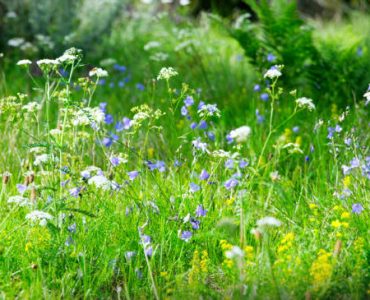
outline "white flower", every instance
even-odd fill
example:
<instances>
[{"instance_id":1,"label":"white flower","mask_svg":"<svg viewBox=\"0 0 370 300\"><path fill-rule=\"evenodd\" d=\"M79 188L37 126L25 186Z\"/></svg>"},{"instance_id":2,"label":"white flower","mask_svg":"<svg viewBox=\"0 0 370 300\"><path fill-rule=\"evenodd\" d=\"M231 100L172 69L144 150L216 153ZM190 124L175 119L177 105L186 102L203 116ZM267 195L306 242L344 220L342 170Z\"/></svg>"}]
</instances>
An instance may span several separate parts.
<instances>
[{"instance_id":1,"label":"white flower","mask_svg":"<svg viewBox=\"0 0 370 300\"><path fill-rule=\"evenodd\" d=\"M190 0L180 0L180 4L181 6L185 6L190 4Z\"/></svg>"},{"instance_id":2,"label":"white flower","mask_svg":"<svg viewBox=\"0 0 370 300\"><path fill-rule=\"evenodd\" d=\"M268 78L272 79L280 77L282 74L280 70L279 66L275 66L271 68L264 74L264 78Z\"/></svg>"},{"instance_id":3,"label":"white flower","mask_svg":"<svg viewBox=\"0 0 370 300\"><path fill-rule=\"evenodd\" d=\"M281 226L282 222L277 219L273 217L269 216L267 216L257 221L257 225L260 227L268 226L277 227Z\"/></svg>"},{"instance_id":4,"label":"white flower","mask_svg":"<svg viewBox=\"0 0 370 300\"><path fill-rule=\"evenodd\" d=\"M44 163L47 163L49 159L49 155L47 154L42 154L35 157L34 165L36 166L40 165Z\"/></svg>"},{"instance_id":5,"label":"white flower","mask_svg":"<svg viewBox=\"0 0 370 300\"><path fill-rule=\"evenodd\" d=\"M35 222L35 221L39 221L39 225L44 226L46 225L48 220L52 220L53 218L53 216L45 212L37 210L34 211L26 215L26 219Z\"/></svg>"},{"instance_id":6,"label":"white flower","mask_svg":"<svg viewBox=\"0 0 370 300\"><path fill-rule=\"evenodd\" d=\"M281 178L278 171L274 171L270 173L270 177L272 181L277 181L281 179Z\"/></svg>"},{"instance_id":7,"label":"white flower","mask_svg":"<svg viewBox=\"0 0 370 300\"><path fill-rule=\"evenodd\" d=\"M44 66L55 66L59 64L60 63L56 60L52 59L42 59L37 61L37 65L41 67Z\"/></svg>"},{"instance_id":8,"label":"white flower","mask_svg":"<svg viewBox=\"0 0 370 300\"><path fill-rule=\"evenodd\" d=\"M53 129L51 129L49 133L52 135L59 135L63 132L59 129L57 128Z\"/></svg>"},{"instance_id":9,"label":"white flower","mask_svg":"<svg viewBox=\"0 0 370 300\"><path fill-rule=\"evenodd\" d=\"M88 180L88 184L93 185L98 188L100 188L104 190L107 190L111 188L112 187L112 183L103 175L97 175L92 177Z\"/></svg>"},{"instance_id":10,"label":"white flower","mask_svg":"<svg viewBox=\"0 0 370 300\"><path fill-rule=\"evenodd\" d=\"M237 246L233 246L231 249L231 250L225 252L225 256L229 259L238 258L242 258L244 256L244 252L241 248Z\"/></svg>"},{"instance_id":11,"label":"white flower","mask_svg":"<svg viewBox=\"0 0 370 300\"><path fill-rule=\"evenodd\" d=\"M171 67L167 67L169 68L163 68L161 69L157 78L157 80L159 80L163 79L167 80L174 76L178 75L177 71L176 71Z\"/></svg>"},{"instance_id":12,"label":"white flower","mask_svg":"<svg viewBox=\"0 0 370 300\"><path fill-rule=\"evenodd\" d=\"M157 41L152 41L148 42L145 46L144 44L144 50L147 51L153 48L157 48L161 46L161 43Z\"/></svg>"},{"instance_id":13,"label":"white flower","mask_svg":"<svg viewBox=\"0 0 370 300\"><path fill-rule=\"evenodd\" d=\"M77 56L66 53L63 54L63 55L56 59L59 63L65 63L63 62L72 63L77 59Z\"/></svg>"},{"instance_id":14,"label":"white flower","mask_svg":"<svg viewBox=\"0 0 370 300\"><path fill-rule=\"evenodd\" d=\"M364 94L365 99L366 97L365 106L367 106L370 102L370 90L368 91Z\"/></svg>"},{"instance_id":15,"label":"white flower","mask_svg":"<svg viewBox=\"0 0 370 300\"><path fill-rule=\"evenodd\" d=\"M101 68L94 68L89 72L89 76L91 77L95 76L100 77L106 77L108 76L108 72L105 70Z\"/></svg>"},{"instance_id":16,"label":"white flower","mask_svg":"<svg viewBox=\"0 0 370 300\"><path fill-rule=\"evenodd\" d=\"M310 111L314 110L315 108L315 106L312 99L304 97L303 97L296 99L296 102L298 106L299 107L306 108Z\"/></svg>"},{"instance_id":17,"label":"white flower","mask_svg":"<svg viewBox=\"0 0 370 300\"><path fill-rule=\"evenodd\" d=\"M225 151L221 149L217 150L214 150L211 154L213 157L226 158L232 157L231 156L230 152Z\"/></svg>"},{"instance_id":18,"label":"white flower","mask_svg":"<svg viewBox=\"0 0 370 300\"><path fill-rule=\"evenodd\" d=\"M29 199L18 195L14 196L9 197L7 202L10 203L15 203L19 205L20 206L25 206L30 205L32 204Z\"/></svg>"},{"instance_id":19,"label":"white flower","mask_svg":"<svg viewBox=\"0 0 370 300\"><path fill-rule=\"evenodd\" d=\"M103 111L98 107L93 107L95 108L86 108L75 111L72 120L72 124L75 126L84 125L88 125L92 123L100 124L104 121L105 115Z\"/></svg>"},{"instance_id":20,"label":"white flower","mask_svg":"<svg viewBox=\"0 0 370 300\"><path fill-rule=\"evenodd\" d=\"M34 112L40 109L41 107L41 105L39 103L35 102L30 102L28 103L21 108L23 109L30 113Z\"/></svg>"},{"instance_id":21,"label":"white flower","mask_svg":"<svg viewBox=\"0 0 370 300\"><path fill-rule=\"evenodd\" d=\"M17 18L17 15L14 11L10 11L4 16L9 19L13 19Z\"/></svg>"},{"instance_id":22,"label":"white flower","mask_svg":"<svg viewBox=\"0 0 370 300\"><path fill-rule=\"evenodd\" d=\"M203 152L208 152L207 145L208 147L207 143L203 142L202 143L200 138L197 139L192 141L192 145L197 149L201 150Z\"/></svg>"},{"instance_id":23,"label":"white flower","mask_svg":"<svg viewBox=\"0 0 370 300\"><path fill-rule=\"evenodd\" d=\"M18 61L17 64L19 66L25 65L29 65L32 64L32 61L28 60L29 59L25 59Z\"/></svg>"},{"instance_id":24,"label":"white flower","mask_svg":"<svg viewBox=\"0 0 370 300\"><path fill-rule=\"evenodd\" d=\"M25 41L23 38L14 38L9 40L8 41L8 45L12 47L16 47L16 48L21 46Z\"/></svg>"},{"instance_id":25,"label":"white flower","mask_svg":"<svg viewBox=\"0 0 370 300\"><path fill-rule=\"evenodd\" d=\"M243 126L231 131L230 133L230 137L236 140L236 142L240 143L246 141L249 136L251 132L251 128L248 126Z\"/></svg>"}]
</instances>

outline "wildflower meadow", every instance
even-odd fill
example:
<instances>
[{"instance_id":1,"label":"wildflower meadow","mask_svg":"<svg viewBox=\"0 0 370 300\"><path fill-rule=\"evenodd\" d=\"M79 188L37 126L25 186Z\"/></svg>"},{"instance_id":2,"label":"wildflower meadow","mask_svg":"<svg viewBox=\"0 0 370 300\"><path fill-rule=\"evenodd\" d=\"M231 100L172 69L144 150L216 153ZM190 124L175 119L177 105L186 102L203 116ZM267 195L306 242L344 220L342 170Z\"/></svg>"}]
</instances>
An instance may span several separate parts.
<instances>
[{"instance_id":1,"label":"wildflower meadow","mask_svg":"<svg viewBox=\"0 0 370 300\"><path fill-rule=\"evenodd\" d=\"M370 299L370 241L369 237L370 175L370 15L366 1L338 1L336 16L313 16L301 8L300 1L274 0L230 2L229 6L216 1L209 7L201 1L110 1L106 0L44 1L5 1L0 10L0 152L1 193L0 199L0 299Z\"/></svg>"}]
</instances>

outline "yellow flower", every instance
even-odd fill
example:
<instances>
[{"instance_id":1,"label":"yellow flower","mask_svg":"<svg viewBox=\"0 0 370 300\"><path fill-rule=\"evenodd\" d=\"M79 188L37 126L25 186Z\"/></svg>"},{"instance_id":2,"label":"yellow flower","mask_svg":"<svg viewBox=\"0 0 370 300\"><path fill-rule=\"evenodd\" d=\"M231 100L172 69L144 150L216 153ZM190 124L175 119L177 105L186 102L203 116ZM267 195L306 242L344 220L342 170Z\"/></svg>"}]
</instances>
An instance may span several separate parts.
<instances>
[{"instance_id":1,"label":"yellow flower","mask_svg":"<svg viewBox=\"0 0 370 300\"><path fill-rule=\"evenodd\" d=\"M314 286L315 290L318 290L319 288L327 283L331 276L333 268L330 260L331 254L320 248L317 259L312 263L310 270L310 274L312 278L312 282Z\"/></svg>"},{"instance_id":2,"label":"yellow flower","mask_svg":"<svg viewBox=\"0 0 370 300\"><path fill-rule=\"evenodd\" d=\"M225 203L226 203L227 206L230 206L234 203L235 199L236 198L232 197L228 199L227 199Z\"/></svg>"},{"instance_id":3,"label":"yellow flower","mask_svg":"<svg viewBox=\"0 0 370 300\"><path fill-rule=\"evenodd\" d=\"M344 228L348 228L349 227L349 223L347 222L342 222L341 224Z\"/></svg>"},{"instance_id":4,"label":"yellow flower","mask_svg":"<svg viewBox=\"0 0 370 300\"><path fill-rule=\"evenodd\" d=\"M341 218L343 219L347 219L350 218L350 213L348 212L344 212L341 214Z\"/></svg>"},{"instance_id":5,"label":"yellow flower","mask_svg":"<svg viewBox=\"0 0 370 300\"><path fill-rule=\"evenodd\" d=\"M149 158L153 158L154 154L154 150L155 152L154 148L148 148L147 153L148 151L148 156Z\"/></svg>"},{"instance_id":6,"label":"yellow flower","mask_svg":"<svg viewBox=\"0 0 370 300\"><path fill-rule=\"evenodd\" d=\"M300 147L302 144L302 137L300 136L299 135L296 139L295 144L299 145Z\"/></svg>"},{"instance_id":7,"label":"yellow flower","mask_svg":"<svg viewBox=\"0 0 370 300\"><path fill-rule=\"evenodd\" d=\"M341 226L341 222L338 220L336 220L332 222L331 225L331 226L335 228L339 228Z\"/></svg>"},{"instance_id":8,"label":"yellow flower","mask_svg":"<svg viewBox=\"0 0 370 300\"><path fill-rule=\"evenodd\" d=\"M350 186L351 182L351 178L349 176L345 176L347 177L344 177L342 181L344 186L344 187L348 188Z\"/></svg>"},{"instance_id":9,"label":"yellow flower","mask_svg":"<svg viewBox=\"0 0 370 300\"><path fill-rule=\"evenodd\" d=\"M232 247L232 245L225 240L221 240L220 243L221 248L223 251L230 250Z\"/></svg>"},{"instance_id":10,"label":"yellow flower","mask_svg":"<svg viewBox=\"0 0 370 300\"><path fill-rule=\"evenodd\" d=\"M310 203L309 206L310 209L316 209L318 206L314 203Z\"/></svg>"}]
</instances>

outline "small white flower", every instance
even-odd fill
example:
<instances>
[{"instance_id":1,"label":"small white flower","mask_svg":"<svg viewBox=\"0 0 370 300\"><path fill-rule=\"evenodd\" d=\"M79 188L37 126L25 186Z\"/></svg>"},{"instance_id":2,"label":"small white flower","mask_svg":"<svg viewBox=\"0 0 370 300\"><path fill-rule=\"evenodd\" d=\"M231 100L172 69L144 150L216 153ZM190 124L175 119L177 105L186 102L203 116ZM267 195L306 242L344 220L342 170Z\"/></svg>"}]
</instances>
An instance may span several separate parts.
<instances>
[{"instance_id":1,"label":"small white flower","mask_svg":"<svg viewBox=\"0 0 370 300\"><path fill-rule=\"evenodd\" d=\"M88 184L93 185L98 188L100 188L104 190L107 190L111 188L112 187L112 183L103 175L97 175L92 177L88 180Z\"/></svg>"},{"instance_id":2,"label":"small white flower","mask_svg":"<svg viewBox=\"0 0 370 300\"><path fill-rule=\"evenodd\" d=\"M190 0L180 0L180 5L182 6L186 6L190 4Z\"/></svg>"},{"instance_id":3,"label":"small white flower","mask_svg":"<svg viewBox=\"0 0 370 300\"><path fill-rule=\"evenodd\" d=\"M169 68L162 68L160 71L158 77L157 75L157 80L159 80L163 79L167 80L174 76L178 75L177 71L176 71L171 67L167 67Z\"/></svg>"},{"instance_id":4,"label":"small white flower","mask_svg":"<svg viewBox=\"0 0 370 300\"><path fill-rule=\"evenodd\" d=\"M152 41L148 42L145 46L144 44L144 50L147 51L151 49L160 47L161 45L161 43L157 41Z\"/></svg>"},{"instance_id":5,"label":"small white flower","mask_svg":"<svg viewBox=\"0 0 370 300\"><path fill-rule=\"evenodd\" d=\"M246 141L249 136L251 132L251 128L248 126L243 126L231 131L230 133L230 137L236 140L236 142L240 143Z\"/></svg>"},{"instance_id":6,"label":"small white flower","mask_svg":"<svg viewBox=\"0 0 370 300\"><path fill-rule=\"evenodd\" d=\"M310 111L311 111L315 109L315 106L312 99L304 97L302 97L297 99L296 98L296 102L298 106L298 107L305 108L306 108Z\"/></svg>"},{"instance_id":7,"label":"small white flower","mask_svg":"<svg viewBox=\"0 0 370 300\"><path fill-rule=\"evenodd\" d=\"M9 19L13 19L17 18L17 15L14 11L10 11L4 16Z\"/></svg>"},{"instance_id":8,"label":"small white flower","mask_svg":"<svg viewBox=\"0 0 370 300\"><path fill-rule=\"evenodd\" d=\"M231 250L225 252L225 256L229 259L238 258L242 258L244 256L244 252L241 248L237 246L233 246L231 249Z\"/></svg>"},{"instance_id":9,"label":"small white flower","mask_svg":"<svg viewBox=\"0 0 370 300\"><path fill-rule=\"evenodd\" d=\"M280 70L279 66L275 66L271 68L264 74L264 78L267 78L272 79L280 77L282 74Z\"/></svg>"},{"instance_id":10,"label":"small white flower","mask_svg":"<svg viewBox=\"0 0 370 300\"><path fill-rule=\"evenodd\" d=\"M100 77L106 77L108 76L108 72L105 70L101 68L94 68L89 72L89 76L91 77L95 76Z\"/></svg>"},{"instance_id":11,"label":"small white flower","mask_svg":"<svg viewBox=\"0 0 370 300\"><path fill-rule=\"evenodd\" d=\"M35 102L30 102L28 103L21 108L27 111L27 112L32 113L39 110L41 107L41 105L39 103Z\"/></svg>"},{"instance_id":12,"label":"small white flower","mask_svg":"<svg viewBox=\"0 0 370 300\"><path fill-rule=\"evenodd\" d=\"M45 66L54 66L59 65L59 62L57 60L51 59L42 59L37 61L37 65L40 67Z\"/></svg>"},{"instance_id":13,"label":"small white flower","mask_svg":"<svg viewBox=\"0 0 370 300\"><path fill-rule=\"evenodd\" d=\"M54 136L59 135L63 132L59 129L57 128L54 129L51 129L49 133Z\"/></svg>"},{"instance_id":14,"label":"small white flower","mask_svg":"<svg viewBox=\"0 0 370 300\"><path fill-rule=\"evenodd\" d=\"M26 215L26 220L30 220L34 222L39 221L39 225L44 226L46 225L48 220L52 220L53 218L53 216L45 212L37 210L34 211Z\"/></svg>"},{"instance_id":15,"label":"small white flower","mask_svg":"<svg viewBox=\"0 0 370 300\"><path fill-rule=\"evenodd\" d=\"M14 196L9 197L7 202L9 203L13 203L17 204L22 207L25 206L31 205L32 204L29 199L18 195Z\"/></svg>"},{"instance_id":16,"label":"small white flower","mask_svg":"<svg viewBox=\"0 0 370 300\"><path fill-rule=\"evenodd\" d=\"M69 63L73 63L77 58L77 56L66 53L63 54L63 55L56 59L59 63L65 63L63 62Z\"/></svg>"},{"instance_id":17,"label":"small white flower","mask_svg":"<svg viewBox=\"0 0 370 300\"><path fill-rule=\"evenodd\" d=\"M16 47L14 48L20 47L23 43L24 45L25 40L22 38L17 38L19 37L8 40L8 45L12 47Z\"/></svg>"},{"instance_id":18,"label":"small white flower","mask_svg":"<svg viewBox=\"0 0 370 300\"><path fill-rule=\"evenodd\" d=\"M282 222L277 219L273 217L269 216L267 216L257 221L257 225L260 227L270 226L274 227L278 227L281 226Z\"/></svg>"},{"instance_id":19,"label":"small white flower","mask_svg":"<svg viewBox=\"0 0 370 300\"><path fill-rule=\"evenodd\" d=\"M370 102L370 91L367 91L364 95L365 99L366 97L365 106L367 106Z\"/></svg>"},{"instance_id":20,"label":"small white flower","mask_svg":"<svg viewBox=\"0 0 370 300\"><path fill-rule=\"evenodd\" d=\"M48 162L49 160L49 155L47 154L42 154L35 157L34 165L37 166Z\"/></svg>"},{"instance_id":21,"label":"small white flower","mask_svg":"<svg viewBox=\"0 0 370 300\"><path fill-rule=\"evenodd\" d=\"M275 171L270 173L270 177L272 181L277 181L281 179L281 176L280 176L278 171Z\"/></svg>"},{"instance_id":22,"label":"small white flower","mask_svg":"<svg viewBox=\"0 0 370 300\"><path fill-rule=\"evenodd\" d=\"M17 62L18 67L19 66L26 65L31 65L32 63L33 62L27 59L24 59Z\"/></svg>"}]
</instances>

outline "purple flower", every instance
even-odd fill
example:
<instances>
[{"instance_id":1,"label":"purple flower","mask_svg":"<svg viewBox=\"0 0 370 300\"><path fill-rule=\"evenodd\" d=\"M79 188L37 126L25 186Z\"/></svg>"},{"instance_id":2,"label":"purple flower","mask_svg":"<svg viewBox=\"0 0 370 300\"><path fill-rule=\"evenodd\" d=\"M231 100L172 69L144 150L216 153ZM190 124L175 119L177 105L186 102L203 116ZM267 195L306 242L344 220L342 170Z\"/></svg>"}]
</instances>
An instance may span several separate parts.
<instances>
[{"instance_id":1,"label":"purple flower","mask_svg":"<svg viewBox=\"0 0 370 300\"><path fill-rule=\"evenodd\" d=\"M298 133L300 128L298 126L294 126L292 129L292 130L294 133Z\"/></svg>"},{"instance_id":2,"label":"purple flower","mask_svg":"<svg viewBox=\"0 0 370 300\"><path fill-rule=\"evenodd\" d=\"M363 210L364 209L362 205L359 203L355 203L357 204L353 204L352 207L352 212L356 214L360 214Z\"/></svg>"},{"instance_id":3,"label":"purple flower","mask_svg":"<svg viewBox=\"0 0 370 300\"><path fill-rule=\"evenodd\" d=\"M204 169L203 169L200 174L199 177L200 180L208 180L210 176L210 174Z\"/></svg>"},{"instance_id":4,"label":"purple flower","mask_svg":"<svg viewBox=\"0 0 370 300\"><path fill-rule=\"evenodd\" d=\"M125 252L125 257L127 261L130 261L136 254L136 252L134 251L129 251Z\"/></svg>"},{"instance_id":5,"label":"purple flower","mask_svg":"<svg viewBox=\"0 0 370 300\"><path fill-rule=\"evenodd\" d=\"M99 85L105 85L106 81L105 79L99 79L98 84Z\"/></svg>"},{"instance_id":6,"label":"purple flower","mask_svg":"<svg viewBox=\"0 0 370 300\"><path fill-rule=\"evenodd\" d=\"M201 150L203 152L207 152L207 143L201 142L200 138L197 139L192 142L192 143L195 148Z\"/></svg>"},{"instance_id":7,"label":"purple flower","mask_svg":"<svg viewBox=\"0 0 370 300\"><path fill-rule=\"evenodd\" d=\"M271 53L269 53L266 58L267 58L267 61L270 62L274 62L276 60L276 56Z\"/></svg>"},{"instance_id":8,"label":"purple flower","mask_svg":"<svg viewBox=\"0 0 370 300\"><path fill-rule=\"evenodd\" d=\"M263 115L260 114L258 109L256 109L256 115L258 124L259 123L263 123L265 119Z\"/></svg>"},{"instance_id":9,"label":"purple flower","mask_svg":"<svg viewBox=\"0 0 370 300\"><path fill-rule=\"evenodd\" d=\"M136 86L137 89L141 91L144 91L145 87L142 83L137 83Z\"/></svg>"},{"instance_id":10,"label":"purple flower","mask_svg":"<svg viewBox=\"0 0 370 300\"><path fill-rule=\"evenodd\" d=\"M118 121L115 125L115 128L117 132L123 131L124 129L124 124L122 122Z\"/></svg>"},{"instance_id":11,"label":"purple flower","mask_svg":"<svg viewBox=\"0 0 370 300\"><path fill-rule=\"evenodd\" d=\"M192 224L192 229L197 230L199 229L200 225L200 221L192 218L190 221L191 226Z\"/></svg>"},{"instance_id":12,"label":"purple flower","mask_svg":"<svg viewBox=\"0 0 370 300\"><path fill-rule=\"evenodd\" d=\"M123 88L125 86L125 82L121 80L121 81L118 82L118 86L121 88Z\"/></svg>"},{"instance_id":13,"label":"purple flower","mask_svg":"<svg viewBox=\"0 0 370 300\"><path fill-rule=\"evenodd\" d=\"M344 175L348 175L350 173L351 169L352 168L345 165L342 165L342 171Z\"/></svg>"},{"instance_id":14,"label":"purple flower","mask_svg":"<svg viewBox=\"0 0 370 300\"><path fill-rule=\"evenodd\" d=\"M198 205L196 209L195 213L197 217L202 217L206 216L207 212L206 208L205 210L203 206L204 205Z\"/></svg>"},{"instance_id":15,"label":"purple flower","mask_svg":"<svg viewBox=\"0 0 370 300\"><path fill-rule=\"evenodd\" d=\"M186 242L187 242L191 239L192 235L192 232L190 231L183 231L181 234L181 240L182 240Z\"/></svg>"},{"instance_id":16,"label":"purple flower","mask_svg":"<svg viewBox=\"0 0 370 300\"><path fill-rule=\"evenodd\" d=\"M266 93L263 93L260 95L260 99L263 101L268 101L269 97L270 96Z\"/></svg>"},{"instance_id":17,"label":"purple flower","mask_svg":"<svg viewBox=\"0 0 370 300\"><path fill-rule=\"evenodd\" d=\"M105 102L101 102L99 105L100 110L104 112L106 111L107 103Z\"/></svg>"},{"instance_id":18,"label":"purple flower","mask_svg":"<svg viewBox=\"0 0 370 300\"><path fill-rule=\"evenodd\" d=\"M69 190L70 197L71 196L75 198L77 198L78 197L80 192L82 188L80 187L75 187L77 188L73 188Z\"/></svg>"},{"instance_id":19,"label":"purple flower","mask_svg":"<svg viewBox=\"0 0 370 300\"><path fill-rule=\"evenodd\" d=\"M130 180L133 181L139 174L139 172L135 170L133 171L127 172L128 175Z\"/></svg>"},{"instance_id":20,"label":"purple flower","mask_svg":"<svg viewBox=\"0 0 370 300\"><path fill-rule=\"evenodd\" d=\"M205 102L201 101L200 101L198 105L198 110L202 109L202 108L205 104Z\"/></svg>"},{"instance_id":21,"label":"purple flower","mask_svg":"<svg viewBox=\"0 0 370 300\"><path fill-rule=\"evenodd\" d=\"M212 132L211 131L207 132L207 134L208 138L212 141L215 141L215 134Z\"/></svg>"},{"instance_id":22,"label":"purple flower","mask_svg":"<svg viewBox=\"0 0 370 300\"><path fill-rule=\"evenodd\" d=\"M202 120L202 122L201 120L198 126L198 128L202 130L207 129L208 126L206 121Z\"/></svg>"},{"instance_id":23,"label":"purple flower","mask_svg":"<svg viewBox=\"0 0 370 300\"><path fill-rule=\"evenodd\" d=\"M185 106L186 106L188 107L193 105L194 104L194 100L191 96L187 96L184 101Z\"/></svg>"},{"instance_id":24,"label":"purple flower","mask_svg":"<svg viewBox=\"0 0 370 300\"><path fill-rule=\"evenodd\" d=\"M259 92L261 89L261 88L259 84L258 84L254 85L253 91L254 90L255 92Z\"/></svg>"},{"instance_id":25,"label":"purple flower","mask_svg":"<svg viewBox=\"0 0 370 300\"><path fill-rule=\"evenodd\" d=\"M174 161L174 165L175 167L179 167L183 164L178 160L177 159Z\"/></svg>"},{"instance_id":26,"label":"purple flower","mask_svg":"<svg viewBox=\"0 0 370 300\"><path fill-rule=\"evenodd\" d=\"M186 107L187 106L182 106L181 111L181 115L183 116L187 116L188 115L188 111Z\"/></svg>"},{"instance_id":27,"label":"purple flower","mask_svg":"<svg viewBox=\"0 0 370 300\"><path fill-rule=\"evenodd\" d=\"M355 159L352 159L350 163L351 167L351 168L355 168L360 167L360 160L357 158L353 158Z\"/></svg>"},{"instance_id":28,"label":"purple flower","mask_svg":"<svg viewBox=\"0 0 370 300\"><path fill-rule=\"evenodd\" d=\"M229 133L227 136L226 134L226 139L228 144L230 144L234 141L232 137L231 137Z\"/></svg>"},{"instance_id":29,"label":"purple flower","mask_svg":"<svg viewBox=\"0 0 370 300\"><path fill-rule=\"evenodd\" d=\"M114 121L113 116L110 114L106 114L105 117L104 122L109 125L110 123L111 125Z\"/></svg>"},{"instance_id":30,"label":"purple flower","mask_svg":"<svg viewBox=\"0 0 370 300\"><path fill-rule=\"evenodd\" d=\"M239 163L239 167L242 169L248 166L249 164L247 161L243 160L242 159Z\"/></svg>"},{"instance_id":31,"label":"purple flower","mask_svg":"<svg viewBox=\"0 0 370 300\"><path fill-rule=\"evenodd\" d=\"M190 125L190 128L194 130L197 126L197 123L196 122L192 122Z\"/></svg>"},{"instance_id":32,"label":"purple flower","mask_svg":"<svg viewBox=\"0 0 370 300\"><path fill-rule=\"evenodd\" d=\"M347 146L350 146L352 142L352 139L350 138L346 138L345 137L344 142Z\"/></svg>"},{"instance_id":33,"label":"purple flower","mask_svg":"<svg viewBox=\"0 0 370 300\"><path fill-rule=\"evenodd\" d=\"M144 251L146 256L151 257L153 253L153 249L151 245L147 245L149 246L145 247Z\"/></svg>"},{"instance_id":34,"label":"purple flower","mask_svg":"<svg viewBox=\"0 0 370 300\"><path fill-rule=\"evenodd\" d=\"M102 144L106 147L110 147L112 145L113 141L113 139L109 137L104 137L102 141Z\"/></svg>"},{"instance_id":35,"label":"purple flower","mask_svg":"<svg viewBox=\"0 0 370 300\"><path fill-rule=\"evenodd\" d=\"M141 240L144 245L152 243L151 242L151 237L147 235L143 234L145 235L141 235Z\"/></svg>"},{"instance_id":36,"label":"purple flower","mask_svg":"<svg viewBox=\"0 0 370 300\"><path fill-rule=\"evenodd\" d=\"M232 159L227 159L225 163L225 168L229 169L233 169L234 167L234 160Z\"/></svg>"},{"instance_id":37,"label":"purple flower","mask_svg":"<svg viewBox=\"0 0 370 300\"><path fill-rule=\"evenodd\" d=\"M22 184L16 184L16 187L19 193L22 194L27 190L27 186Z\"/></svg>"},{"instance_id":38,"label":"purple flower","mask_svg":"<svg viewBox=\"0 0 370 300\"><path fill-rule=\"evenodd\" d=\"M113 68L118 71L121 72L125 72L127 68L124 66L118 64L114 64Z\"/></svg>"},{"instance_id":39,"label":"purple flower","mask_svg":"<svg viewBox=\"0 0 370 300\"><path fill-rule=\"evenodd\" d=\"M201 188L200 186L196 184L191 182L190 185L190 192L193 193L194 193L200 190Z\"/></svg>"},{"instance_id":40,"label":"purple flower","mask_svg":"<svg viewBox=\"0 0 370 300\"><path fill-rule=\"evenodd\" d=\"M76 227L77 227L76 223L73 223L73 224L67 227L67 230L71 233L76 233Z\"/></svg>"},{"instance_id":41,"label":"purple flower","mask_svg":"<svg viewBox=\"0 0 370 300\"><path fill-rule=\"evenodd\" d=\"M123 128L126 130L130 129L132 125L132 122L129 118L125 117L124 117L122 121L123 121Z\"/></svg>"},{"instance_id":42,"label":"purple flower","mask_svg":"<svg viewBox=\"0 0 370 300\"><path fill-rule=\"evenodd\" d=\"M166 170L166 167L164 162L162 161L158 161L154 163L150 161L147 161L147 165L151 171L156 170L154 169L158 169L158 171L163 172Z\"/></svg>"},{"instance_id":43,"label":"purple flower","mask_svg":"<svg viewBox=\"0 0 370 300\"><path fill-rule=\"evenodd\" d=\"M110 161L113 166L118 166L120 163L120 159L117 157L112 157L111 156Z\"/></svg>"},{"instance_id":44,"label":"purple flower","mask_svg":"<svg viewBox=\"0 0 370 300\"><path fill-rule=\"evenodd\" d=\"M342 131L342 127L340 125L336 125L335 130L335 132L340 133Z\"/></svg>"},{"instance_id":45,"label":"purple flower","mask_svg":"<svg viewBox=\"0 0 370 300\"><path fill-rule=\"evenodd\" d=\"M224 185L226 189L230 190L231 189L237 186L239 182L238 181L238 180L234 178L230 178L232 179L227 180Z\"/></svg>"}]
</instances>

